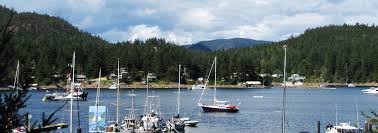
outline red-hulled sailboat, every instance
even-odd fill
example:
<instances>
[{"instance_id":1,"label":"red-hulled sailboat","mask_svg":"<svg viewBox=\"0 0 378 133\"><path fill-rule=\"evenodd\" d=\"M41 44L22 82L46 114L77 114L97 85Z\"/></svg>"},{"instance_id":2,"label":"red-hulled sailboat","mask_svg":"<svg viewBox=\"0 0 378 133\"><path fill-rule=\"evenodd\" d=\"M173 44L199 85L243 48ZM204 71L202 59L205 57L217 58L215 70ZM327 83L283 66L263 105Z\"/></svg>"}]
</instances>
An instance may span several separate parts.
<instances>
[{"instance_id":1,"label":"red-hulled sailboat","mask_svg":"<svg viewBox=\"0 0 378 133\"><path fill-rule=\"evenodd\" d=\"M205 111L203 112L238 112L239 110L239 109L236 105L232 105L227 101L220 101L216 99L216 64L216 58L217 58L216 56L213 62L210 70L209 73L208 77L206 81L206 86L209 80L209 79L213 66L215 66L215 71L214 78L215 76L214 89L214 100L213 104L209 104L209 105L201 103L201 101L203 94L206 89L206 88L203 90L200 98L198 104L198 106L203 107L201 108Z\"/></svg>"}]
</instances>

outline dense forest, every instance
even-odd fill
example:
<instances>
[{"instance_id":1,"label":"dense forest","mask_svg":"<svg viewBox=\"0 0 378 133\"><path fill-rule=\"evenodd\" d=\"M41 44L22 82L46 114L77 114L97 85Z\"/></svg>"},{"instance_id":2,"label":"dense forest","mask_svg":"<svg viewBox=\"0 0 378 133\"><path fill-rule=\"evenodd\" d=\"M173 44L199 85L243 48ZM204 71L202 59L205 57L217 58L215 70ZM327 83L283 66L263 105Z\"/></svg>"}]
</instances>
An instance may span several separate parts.
<instances>
[{"instance_id":1,"label":"dense forest","mask_svg":"<svg viewBox=\"0 0 378 133\"><path fill-rule=\"evenodd\" d=\"M205 76L214 57L218 57L218 76L223 82L234 83L249 80L261 80L260 73L282 73L283 65L283 50L282 45L288 45L288 75L296 73L307 77L306 81L315 82L337 82L344 83L348 78L348 82L378 82L378 55L374 53L378 48L378 28L373 25L356 24L352 25L331 25L307 30L301 35L278 42L245 48L239 48L209 52L204 52L186 49L172 42L168 42L161 38L152 38L145 41L140 40L112 43L106 41L99 37L80 30L61 18L33 13L19 13L0 5L0 31L2 35L0 42L10 39L8 43L0 43L0 81L3 86L13 81L17 60L21 62L21 71L27 71L29 76L33 77L34 81L41 84L48 84L53 82L52 77L53 73L66 74L69 70L69 64L72 60L72 54L76 51L76 73L86 74L90 79L96 77L100 67L104 76L116 71L117 58L120 58L120 66L126 68L130 75L130 81L141 81L146 73L151 72L155 73L160 80L176 81L178 63L187 69L187 79L194 79ZM11 34L13 38L4 38L4 34Z\"/></svg>"}]
</instances>

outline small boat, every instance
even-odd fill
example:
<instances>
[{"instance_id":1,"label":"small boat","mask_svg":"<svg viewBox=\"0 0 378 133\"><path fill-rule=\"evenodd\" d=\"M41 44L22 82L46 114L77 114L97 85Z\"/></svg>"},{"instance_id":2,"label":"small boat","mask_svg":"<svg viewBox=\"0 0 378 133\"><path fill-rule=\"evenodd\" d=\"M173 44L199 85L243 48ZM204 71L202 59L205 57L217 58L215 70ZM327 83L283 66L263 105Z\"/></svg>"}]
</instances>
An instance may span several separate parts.
<instances>
[{"instance_id":1,"label":"small boat","mask_svg":"<svg viewBox=\"0 0 378 133\"><path fill-rule=\"evenodd\" d=\"M209 105L201 103L201 100L205 89L203 90L200 98L198 104L198 106L202 108L204 112L238 112L239 110L239 109L236 105L232 105L227 101L218 101L216 98L216 71L217 73L216 68L217 68L216 61L217 57L215 57L215 58L212 65L210 70L208 78L209 76L210 78L210 74L213 67L213 66L215 67L214 71L215 69L214 75L215 73L214 92L214 100L213 104L209 104Z\"/></svg>"},{"instance_id":2,"label":"small boat","mask_svg":"<svg viewBox=\"0 0 378 133\"><path fill-rule=\"evenodd\" d=\"M128 110L130 110L127 116L125 116L125 117L122 123L124 124L122 126L124 129L125 130L121 132L132 132L136 130L137 128L137 121L135 113L134 104L134 97L137 96L133 93L134 91L133 89L131 94L128 95L131 97L131 108Z\"/></svg>"},{"instance_id":3,"label":"small boat","mask_svg":"<svg viewBox=\"0 0 378 133\"><path fill-rule=\"evenodd\" d=\"M46 94L42 99L42 101L53 101L66 100L70 100L72 96L73 100L79 100L86 101L87 97L87 92L84 92L82 87L78 86L74 88L74 92L73 93L67 92L61 93L55 92L51 94Z\"/></svg>"},{"instance_id":4,"label":"small boat","mask_svg":"<svg viewBox=\"0 0 378 133\"><path fill-rule=\"evenodd\" d=\"M183 122L180 118L180 109L181 105L180 107L181 91L181 65L179 64L178 85L177 100L177 115L173 116L172 117L172 118L167 121L166 122L166 128L167 126L168 130L173 131L183 131L185 130L185 126L184 121Z\"/></svg>"},{"instance_id":5,"label":"small boat","mask_svg":"<svg viewBox=\"0 0 378 133\"><path fill-rule=\"evenodd\" d=\"M349 83L348 85L347 83L347 87L356 87L353 83Z\"/></svg>"},{"instance_id":6,"label":"small boat","mask_svg":"<svg viewBox=\"0 0 378 133\"><path fill-rule=\"evenodd\" d=\"M58 101L63 100L63 101L67 100L71 100L71 96L73 99L74 100L78 100L87 101L87 99L88 93L83 90L81 83L77 83L73 80L71 80L71 72L73 71L72 69L74 69L74 66L72 66L72 68L67 76L67 83L71 83L71 85L67 86L65 90L65 92L59 92L49 93L45 94L45 95L42 99L42 101L46 102L49 101ZM73 90L70 89L72 86ZM74 75L73 72L72 75Z\"/></svg>"},{"instance_id":7,"label":"small boat","mask_svg":"<svg viewBox=\"0 0 378 133\"><path fill-rule=\"evenodd\" d=\"M326 87L324 88L321 89L335 90L337 88L333 87Z\"/></svg>"},{"instance_id":8,"label":"small boat","mask_svg":"<svg viewBox=\"0 0 378 133\"><path fill-rule=\"evenodd\" d=\"M190 119L191 118L185 117L180 118L181 121L184 121L185 126L192 126L193 127L197 125L199 121L195 121Z\"/></svg>"},{"instance_id":9,"label":"small boat","mask_svg":"<svg viewBox=\"0 0 378 133\"><path fill-rule=\"evenodd\" d=\"M193 84L191 88L188 89L196 90L200 89L204 89L207 87L205 85L201 84L194 84L194 86Z\"/></svg>"},{"instance_id":10,"label":"small boat","mask_svg":"<svg viewBox=\"0 0 378 133\"><path fill-rule=\"evenodd\" d=\"M194 84L189 88L188 89L196 90L201 89L205 89L206 87L206 81L201 77L199 78L198 79L195 84Z\"/></svg>"},{"instance_id":11,"label":"small boat","mask_svg":"<svg viewBox=\"0 0 378 133\"><path fill-rule=\"evenodd\" d=\"M369 94L378 94L378 87L369 87L371 88L361 90L362 93Z\"/></svg>"},{"instance_id":12,"label":"small boat","mask_svg":"<svg viewBox=\"0 0 378 133\"><path fill-rule=\"evenodd\" d=\"M362 128L358 128L350 125L350 123L340 123L339 125L335 126L334 126L330 124L329 123L326 127L325 133L363 133L363 129Z\"/></svg>"},{"instance_id":13,"label":"small boat","mask_svg":"<svg viewBox=\"0 0 378 133\"><path fill-rule=\"evenodd\" d=\"M32 86L27 89L29 90L37 90L37 87L33 86Z\"/></svg>"},{"instance_id":14,"label":"small boat","mask_svg":"<svg viewBox=\"0 0 378 133\"><path fill-rule=\"evenodd\" d=\"M160 100L159 96L153 96L155 95L150 96L148 92L149 92L149 79L147 75L146 82L147 87L146 88L147 92L147 96L146 101L144 108L144 114L141 119L141 124L136 130L136 132L157 132L161 132L163 128L163 125L162 120L160 116L161 115L160 108Z\"/></svg>"},{"instance_id":15,"label":"small boat","mask_svg":"<svg viewBox=\"0 0 378 133\"><path fill-rule=\"evenodd\" d=\"M325 133L363 133L363 129L361 127L360 129L359 123L359 119L358 115L359 116L358 106L356 103L356 109L357 127L353 126L350 125L350 121L349 123L341 123L338 125L334 126L330 123L326 125L326 128ZM335 106L336 120L335 124L336 123L338 123L337 120L338 120L337 103Z\"/></svg>"},{"instance_id":16,"label":"small boat","mask_svg":"<svg viewBox=\"0 0 378 133\"><path fill-rule=\"evenodd\" d=\"M117 89L116 98L116 120L114 121L107 122L110 124L108 124L106 133L110 133L121 132L121 128L119 120L119 97L120 99L119 92L119 76L118 76L117 75L117 84L113 83L113 85L108 89L114 89L112 88ZM119 57L118 60L118 67L117 71L118 69L118 74L119 75L120 69L119 68Z\"/></svg>"},{"instance_id":17,"label":"small boat","mask_svg":"<svg viewBox=\"0 0 378 133\"><path fill-rule=\"evenodd\" d=\"M114 90L112 89L117 89L117 85L115 84L113 84L108 88L110 89Z\"/></svg>"}]
</instances>

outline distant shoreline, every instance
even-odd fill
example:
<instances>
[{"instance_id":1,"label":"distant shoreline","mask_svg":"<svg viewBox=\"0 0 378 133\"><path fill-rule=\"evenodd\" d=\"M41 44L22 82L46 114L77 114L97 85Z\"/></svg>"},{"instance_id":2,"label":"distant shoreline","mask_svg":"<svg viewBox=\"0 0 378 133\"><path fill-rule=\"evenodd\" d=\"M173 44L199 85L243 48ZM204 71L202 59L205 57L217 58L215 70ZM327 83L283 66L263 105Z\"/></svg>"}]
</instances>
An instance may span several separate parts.
<instances>
[{"instance_id":1,"label":"distant shoreline","mask_svg":"<svg viewBox=\"0 0 378 133\"><path fill-rule=\"evenodd\" d=\"M339 85L343 85L344 84L336 83L304 83L303 85L299 86L287 86L287 88L309 89L316 89L321 88L320 85L325 84ZM120 88L121 89L125 89L134 88L139 89L146 88L146 85L145 85L140 82L133 82L130 84L121 83ZM160 89L167 88L178 88L178 84L173 82L170 82L166 84L161 84L153 83L149 84L149 88L162 88ZM355 83L356 87L369 87L378 86L378 83ZM238 88L238 89L246 87L244 87L237 85L217 85L218 88L228 88L232 89L233 88ZM83 88L89 89L96 88L97 88L97 84L83 84ZM38 87L41 89L54 89L58 87L55 85L51 85L43 86L43 85ZM283 84L278 82L273 82L271 87L280 88L284 87L280 85ZM191 87L193 85L189 84L181 84L181 88L183 89L187 89ZM110 84L105 84L100 87L102 88L108 88L112 85ZM3 90L9 90L9 88L7 87L0 87L0 91ZM212 84L207 87L211 88L215 87ZM258 88L260 87L255 87Z\"/></svg>"}]
</instances>

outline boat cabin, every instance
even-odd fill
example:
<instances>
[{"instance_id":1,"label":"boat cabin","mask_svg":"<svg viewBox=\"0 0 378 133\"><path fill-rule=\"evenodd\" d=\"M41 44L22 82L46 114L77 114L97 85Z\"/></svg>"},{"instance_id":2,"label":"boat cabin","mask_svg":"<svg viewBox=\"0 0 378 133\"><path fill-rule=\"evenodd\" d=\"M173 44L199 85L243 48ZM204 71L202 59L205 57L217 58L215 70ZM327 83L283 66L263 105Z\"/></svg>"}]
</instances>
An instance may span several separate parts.
<instances>
[{"instance_id":1,"label":"boat cabin","mask_svg":"<svg viewBox=\"0 0 378 133\"><path fill-rule=\"evenodd\" d=\"M352 126L348 123L341 123L337 126L327 126L326 133L363 133L363 130L360 128L359 128Z\"/></svg>"}]
</instances>

